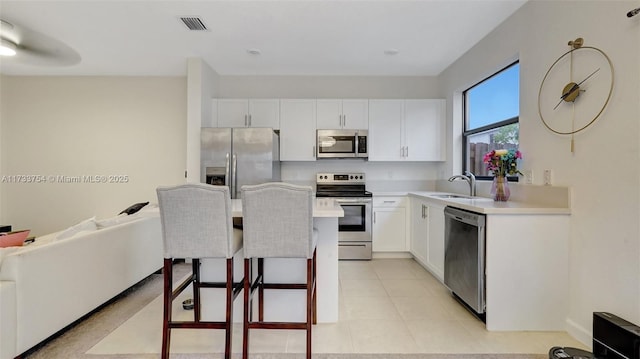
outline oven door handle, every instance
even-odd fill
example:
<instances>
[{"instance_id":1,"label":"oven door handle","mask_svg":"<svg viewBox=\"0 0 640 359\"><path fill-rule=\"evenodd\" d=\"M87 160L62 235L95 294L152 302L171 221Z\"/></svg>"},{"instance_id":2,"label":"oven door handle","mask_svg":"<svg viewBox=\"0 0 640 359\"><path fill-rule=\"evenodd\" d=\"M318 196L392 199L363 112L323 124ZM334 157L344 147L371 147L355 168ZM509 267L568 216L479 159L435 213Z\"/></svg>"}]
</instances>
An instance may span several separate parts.
<instances>
[{"instance_id":1,"label":"oven door handle","mask_svg":"<svg viewBox=\"0 0 640 359\"><path fill-rule=\"evenodd\" d=\"M371 199L336 199L336 202L339 204L345 203L346 204L367 204L371 202Z\"/></svg>"}]
</instances>

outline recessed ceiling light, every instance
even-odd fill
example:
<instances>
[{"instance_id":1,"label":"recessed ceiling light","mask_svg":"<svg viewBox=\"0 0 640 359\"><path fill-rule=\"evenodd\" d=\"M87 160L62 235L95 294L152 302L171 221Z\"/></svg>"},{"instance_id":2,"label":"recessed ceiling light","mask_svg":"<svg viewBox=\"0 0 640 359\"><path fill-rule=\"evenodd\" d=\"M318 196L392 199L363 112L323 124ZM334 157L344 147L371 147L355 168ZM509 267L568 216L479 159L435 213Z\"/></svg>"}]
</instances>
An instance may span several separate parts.
<instances>
[{"instance_id":1,"label":"recessed ceiling light","mask_svg":"<svg viewBox=\"0 0 640 359\"><path fill-rule=\"evenodd\" d=\"M399 50L394 48L392 48L384 50L384 54L387 55L397 55L399 52Z\"/></svg>"},{"instance_id":2,"label":"recessed ceiling light","mask_svg":"<svg viewBox=\"0 0 640 359\"><path fill-rule=\"evenodd\" d=\"M261 50L254 48L250 49L248 49L246 50L248 54L253 55L259 55L261 54Z\"/></svg>"},{"instance_id":3,"label":"recessed ceiling light","mask_svg":"<svg viewBox=\"0 0 640 359\"><path fill-rule=\"evenodd\" d=\"M8 40L4 39L0 39L0 56L12 56L16 55L16 44Z\"/></svg>"}]
</instances>

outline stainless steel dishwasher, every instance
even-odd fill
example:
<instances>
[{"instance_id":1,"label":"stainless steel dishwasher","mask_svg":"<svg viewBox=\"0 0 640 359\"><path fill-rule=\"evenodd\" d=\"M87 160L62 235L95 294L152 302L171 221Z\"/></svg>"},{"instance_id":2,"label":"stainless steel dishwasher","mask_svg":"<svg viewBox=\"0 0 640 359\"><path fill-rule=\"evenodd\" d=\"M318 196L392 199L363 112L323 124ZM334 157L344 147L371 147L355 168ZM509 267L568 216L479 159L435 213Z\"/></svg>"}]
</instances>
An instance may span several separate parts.
<instances>
[{"instance_id":1,"label":"stainless steel dishwasher","mask_svg":"<svg viewBox=\"0 0 640 359\"><path fill-rule=\"evenodd\" d=\"M482 319L485 311L485 215L447 206L444 211L445 219L445 248L444 283L450 290Z\"/></svg>"}]
</instances>

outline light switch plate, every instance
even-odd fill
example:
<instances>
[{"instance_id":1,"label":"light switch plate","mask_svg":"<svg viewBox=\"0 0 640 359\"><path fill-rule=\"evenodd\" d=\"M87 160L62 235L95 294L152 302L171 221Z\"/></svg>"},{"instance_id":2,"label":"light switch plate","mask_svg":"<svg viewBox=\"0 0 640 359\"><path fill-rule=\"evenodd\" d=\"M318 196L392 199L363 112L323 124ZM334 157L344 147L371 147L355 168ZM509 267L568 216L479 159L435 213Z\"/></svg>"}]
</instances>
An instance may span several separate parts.
<instances>
[{"instance_id":1,"label":"light switch plate","mask_svg":"<svg viewBox=\"0 0 640 359\"><path fill-rule=\"evenodd\" d=\"M525 170L524 173L524 183L527 184L533 184L534 179L533 176L533 171L531 170Z\"/></svg>"},{"instance_id":2,"label":"light switch plate","mask_svg":"<svg viewBox=\"0 0 640 359\"><path fill-rule=\"evenodd\" d=\"M552 185L553 177L553 171L550 169L546 169L544 170L543 181L544 185Z\"/></svg>"}]
</instances>

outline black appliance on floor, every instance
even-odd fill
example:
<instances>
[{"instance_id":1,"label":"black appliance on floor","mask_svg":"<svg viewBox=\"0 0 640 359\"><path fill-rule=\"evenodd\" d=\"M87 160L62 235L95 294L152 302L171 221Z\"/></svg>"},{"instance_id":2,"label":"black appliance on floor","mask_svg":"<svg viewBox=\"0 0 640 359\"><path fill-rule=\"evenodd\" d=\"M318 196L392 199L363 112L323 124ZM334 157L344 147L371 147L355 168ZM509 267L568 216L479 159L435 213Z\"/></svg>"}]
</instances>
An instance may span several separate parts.
<instances>
[{"instance_id":1,"label":"black appliance on floor","mask_svg":"<svg viewBox=\"0 0 640 359\"><path fill-rule=\"evenodd\" d=\"M565 347L554 347L549 350L549 359L560 359L564 358L575 359L640 359L640 327L633 324L610 313L604 312L593 312L593 353L575 348Z\"/></svg>"}]
</instances>

